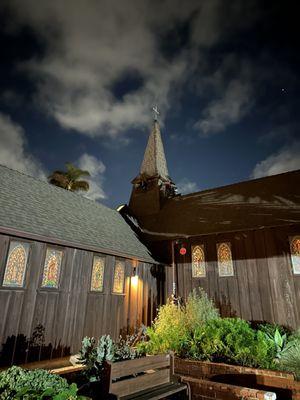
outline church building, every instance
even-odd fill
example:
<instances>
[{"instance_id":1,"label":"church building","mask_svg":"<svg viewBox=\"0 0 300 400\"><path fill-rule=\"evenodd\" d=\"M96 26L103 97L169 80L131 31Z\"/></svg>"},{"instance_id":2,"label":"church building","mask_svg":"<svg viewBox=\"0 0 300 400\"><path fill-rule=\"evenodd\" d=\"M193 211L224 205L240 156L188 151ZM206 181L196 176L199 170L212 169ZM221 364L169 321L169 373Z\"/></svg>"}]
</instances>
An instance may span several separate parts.
<instances>
[{"instance_id":1,"label":"church building","mask_svg":"<svg viewBox=\"0 0 300 400\"><path fill-rule=\"evenodd\" d=\"M184 195L177 194L175 186L169 175L160 131L159 124L155 121L146 149L140 172L133 182L133 187L129 204L120 211L146 245L150 248L154 257L166 266L166 292L168 296L172 294L185 300L194 288L202 287L218 306L222 316L238 316L250 321L266 321L280 324L295 328L300 326L300 171L294 171Z\"/></svg>"},{"instance_id":2,"label":"church building","mask_svg":"<svg viewBox=\"0 0 300 400\"><path fill-rule=\"evenodd\" d=\"M129 333L142 324L149 325L155 316L157 307L162 301L163 291L160 267L143 244L118 212L80 195L52 185L0 165L0 366L25 363L39 360L57 358L78 352L83 336L98 337L104 334L109 334L116 340L121 333Z\"/></svg>"},{"instance_id":3,"label":"church building","mask_svg":"<svg viewBox=\"0 0 300 400\"><path fill-rule=\"evenodd\" d=\"M155 119L140 170L134 181L129 203L114 210L76 194L2 166L0 170L0 360L1 366L59 357L78 352L83 337L110 334L114 339L123 333L129 333L142 324L149 325L155 317L158 305L163 304L169 296L185 300L194 288L202 287L215 302L223 316L238 316L250 321L267 321L295 328L300 326L300 170L184 195L177 193L176 187L169 175L159 125Z\"/></svg>"}]
</instances>

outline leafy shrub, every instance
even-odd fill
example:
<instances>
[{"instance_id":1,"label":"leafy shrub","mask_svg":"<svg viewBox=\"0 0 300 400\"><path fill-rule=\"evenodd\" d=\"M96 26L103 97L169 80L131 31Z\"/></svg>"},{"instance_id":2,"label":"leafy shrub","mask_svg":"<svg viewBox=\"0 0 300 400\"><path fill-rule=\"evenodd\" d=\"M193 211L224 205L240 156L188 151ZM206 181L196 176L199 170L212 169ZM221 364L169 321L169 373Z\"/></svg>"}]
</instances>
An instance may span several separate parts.
<instances>
[{"instance_id":1,"label":"leafy shrub","mask_svg":"<svg viewBox=\"0 0 300 400\"><path fill-rule=\"evenodd\" d=\"M85 366L83 373L89 382L101 381L104 370L104 362L107 361L115 362L125 360L134 359L144 355L141 351L133 347L133 345L138 335L128 335L124 338L120 337L118 342L114 342L109 335L104 335L96 342L95 338L85 337L82 342L82 346L79 355L79 362L84 364ZM141 341L143 338L143 332L139 337Z\"/></svg>"},{"instance_id":2,"label":"leafy shrub","mask_svg":"<svg viewBox=\"0 0 300 400\"><path fill-rule=\"evenodd\" d=\"M114 350L114 362L128 360L137 358L145 355L145 352L140 349L136 348L135 345L138 342L143 342L145 339L145 329L143 326L141 329L141 334L137 333L132 335L126 335L124 339L121 335L119 341L115 343Z\"/></svg>"},{"instance_id":3,"label":"leafy shrub","mask_svg":"<svg viewBox=\"0 0 300 400\"><path fill-rule=\"evenodd\" d=\"M164 352L173 351L178 354L181 354L193 332L207 321L219 317L219 314L212 301L209 300L205 292L200 288L194 291L190 295L185 306L176 305L170 302L159 308L158 315L151 327L147 329L147 333L149 341L140 345L138 347L151 354L164 353Z\"/></svg>"},{"instance_id":4,"label":"leafy shrub","mask_svg":"<svg viewBox=\"0 0 300 400\"><path fill-rule=\"evenodd\" d=\"M299 333L296 333L288 343L286 348L282 355L280 360L279 361L278 369L286 370L286 371L294 373L296 379L300 380L300 337Z\"/></svg>"},{"instance_id":5,"label":"leafy shrub","mask_svg":"<svg viewBox=\"0 0 300 400\"><path fill-rule=\"evenodd\" d=\"M206 322L210 320L217 319L219 316L219 312L212 301L208 297L206 293L202 288L198 288L193 290L193 291L189 296L184 310L185 316L185 323L190 331L192 331L202 325Z\"/></svg>"},{"instance_id":6,"label":"leafy shrub","mask_svg":"<svg viewBox=\"0 0 300 400\"><path fill-rule=\"evenodd\" d=\"M200 360L220 361L247 366L269 368L273 366L273 360L275 352L274 343L267 339L265 334L260 331L254 331L246 321L236 318L219 319L211 320L201 327L196 329L189 342L186 343L185 353L187 357Z\"/></svg>"},{"instance_id":7,"label":"leafy shrub","mask_svg":"<svg viewBox=\"0 0 300 400\"><path fill-rule=\"evenodd\" d=\"M139 346L139 349L143 349L148 353L152 354L163 353L171 350L177 352L178 352L187 333L187 328L185 324L185 315L183 307L176 305L171 302L167 303L159 308L157 317L153 323L151 328L147 328L147 334L150 340Z\"/></svg>"},{"instance_id":8,"label":"leafy shrub","mask_svg":"<svg viewBox=\"0 0 300 400\"><path fill-rule=\"evenodd\" d=\"M7 400L17 399L30 400L51 399L55 400L82 399L84 398L77 396L77 387L75 384L69 385L67 381L59 376L52 374L45 370L38 369L34 370L26 370L16 366L14 366L0 373L0 400Z\"/></svg>"},{"instance_id":9,"label":"leafy shrub","mask_svg":"<svg viewBox=\"0 0 300 400\"><path fill-rule=\"evenodd\" d=\"M275 350L275 359L280 359L286 348L287 342L287 335L286 333L282 334L279 331L277 327L275 331L273 334L270 332L265 333L267 339L273 343Z\"/></svg>"},{"instance_id":10,"label":"leafy shrub","mask_svg":"<svg viewBox=\"0 0 300 400\"><path fill-rule=\"evenodd\" d=\"M109 335L105 335L100 338L98 342L93 338L85 337L82 342L82 347L79 353L79 362L83 363L85 366L83 373L87 379L91 382L100 381L103 375L104 365L105 361L114 361L114 344L112 340Z\"/></svg>"}]
</instances>

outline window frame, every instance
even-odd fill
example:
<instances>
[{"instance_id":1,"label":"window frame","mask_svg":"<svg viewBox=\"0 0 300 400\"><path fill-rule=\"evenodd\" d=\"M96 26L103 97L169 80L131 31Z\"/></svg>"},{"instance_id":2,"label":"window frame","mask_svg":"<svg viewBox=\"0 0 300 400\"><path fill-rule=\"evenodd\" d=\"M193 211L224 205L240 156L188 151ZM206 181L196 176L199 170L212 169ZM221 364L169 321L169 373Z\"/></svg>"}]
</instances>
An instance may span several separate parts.
<instances>
[{"instance_id":1,"label":"window frame","mask_svg":"<svg viewBox=\"0 0 300 400\"><path fill-rule=\"evenodd\" d=\"M103 294L105 293L104 288L105 276L107 265L107 256L103 254L97 253L91 253L93 254L92 258L92 262L90 275L89 288L89 292L93 294ZM92 289L92 283L93 273L94 261L95 257L101 258L104 259L103 278L102 286L102 290L100 291L101 290Z\"/></svg>"},{"instance_id":2,"label":"window frame","mask_svg":"<svg viewBox=\"0 0 300 400\"><path fill-rule=\"evenodd\" d=\"M203 243L199 244L195 244L191 245L191 255L192 279L202 279L207 277L207 264L205 250L205 244ZM193 252L196 247L200 247L202 249L204 256L204 275L198 276L194 276L193 273Z\"/></svg>"},{"instance_id":3,"label":"window frame","mask_svg":"<svg viewBox=\"0 0 300 400\"><path fill-rule=\"evenodd\" d=\"M231 277L235 276L234 264L233 259L232 245L230 241L222 241L216 243L217 258L218 276L222 278ZM219 247L223 244L225 244L229 246L231 257L232 273L228 274L225 275L220 273L220 269L219 252Z\"/></svg>"},{"instance_id":4,"label":"window frame","mask_svg":"<svg viewBox=\"0 0 300 400\"><path fill-rule=\"evenodd\" d=\"M28 266L31 253L31 248L32 242L30 241L25 240L13 237L9 237L7 248L5 252L5 255L3 264L3 268L1 268L1 273L0 278L1 286L0 284L1 290L25 290L27 286L27 282ZM22 244L24 243L28 245L28 249L25 266L23 277L22 286L12 285L4 285L4 279L6 271L8 259L10 255L10 247L12 242L16 242Z\"/></svg>"},{"instance_id":5,"label":"window frame","mask_svg":"<svg viewBox=\"0 0 300 400\"><path fill-rule=\"evenodd\" d=\"M119 258L115 258L113 272L112 286L111 293L114 295L119 295L124 296L125 294L125 289L126 271L126 259ZM122 263L124 267L124 271L122 292L115 292L114 290L115 272L116 266L118 262L120 262Z\"/></svg>"},{"instance_id":6,"label":"window frame","mask_svg":"<svg viewBox=\"0 0 300 400\"><path fill-rule=\"evenodd\" d=\"M39 284L39 289L43 291L59 291L60 289L63 263L65 255L65 248L50 244L47 243L45 247L44 255L42 264L41 269L41 274ZM57 287L43 286L43 279L45 267L45 263L47 255L47 250L49 249L59 251L62 253L60 266L59 271L59 276L57 282Z\"/></svg>"},{"instance_id":7,"label":"window frame","mask_svg":"<svg viewBox=\"0 0 300 400\"><path fill-rule=\"evenodd\" d=\"M300 241L300 235L296 235L292 236L289 236L289 257L291 265L291 267L293 275L300 276L300 268L298 272L295 269L293 262L292 244L292 243L295 239L299 239ZM299 257L300 259L300 256Z\"/></svg>"}]
</instances>

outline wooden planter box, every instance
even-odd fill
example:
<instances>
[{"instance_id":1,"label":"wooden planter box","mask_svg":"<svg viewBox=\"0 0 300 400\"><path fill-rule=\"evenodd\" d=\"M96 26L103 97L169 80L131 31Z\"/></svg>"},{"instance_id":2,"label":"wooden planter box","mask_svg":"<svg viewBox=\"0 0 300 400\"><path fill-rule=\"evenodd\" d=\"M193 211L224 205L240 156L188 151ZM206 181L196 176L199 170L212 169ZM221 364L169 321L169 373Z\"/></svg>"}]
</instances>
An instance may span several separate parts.
<instances>
[{"instance_id":1,"label":"wooden planter box","mask_svg":"<svg viewBox=\"0 0 300 400\"><path fill-rule=\"evenodd\" d=\"M269 392L276 393L277 399L288 400L300 400L300 382L296 381L293 374L284 372L269 370L265 370L233 365L203 361L197 361L175 358L174 363L174 372L182 377L183 381L189 383L192 389L193 399L207 399L211 398L220 399L264 399L264 393ZM218 397L222 394L227 393L227 397Z\"/></svg>"}]
</instances>

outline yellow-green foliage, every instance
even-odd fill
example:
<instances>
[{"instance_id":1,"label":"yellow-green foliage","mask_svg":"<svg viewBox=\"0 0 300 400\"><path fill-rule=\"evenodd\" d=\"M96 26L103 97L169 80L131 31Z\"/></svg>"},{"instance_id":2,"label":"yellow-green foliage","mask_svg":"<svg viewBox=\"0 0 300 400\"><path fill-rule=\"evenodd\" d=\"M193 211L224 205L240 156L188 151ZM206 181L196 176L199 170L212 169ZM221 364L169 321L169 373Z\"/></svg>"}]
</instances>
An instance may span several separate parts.
<instances>
[{"instance_id":1,"label":"yellow-green foliage","mask_svg":"<svg viewBox=\"0 0 300 400\"><path fill-rule=\"evenodd\" d=\"M163 353L169 351L173 351L178 352L187 333L187 328L185 322L185 315L184 308L169 302L167 304L159 308L158 315L152 325L152 327L147 329L147 334L149 337L149 341L145 343L146 351L151 354Z\"/></svg>"},{"instance_id":2,"label":"yellow-green foliage","mask_svg":"<svg viewBox=\"0 0 300 400\"><path fill-rule=\"evenodd\" d=\"M193 331L197 328L201 326L207 321L219 318L219 313L214 304L208 297L206 293L202 288L198 288L193 290L193 292L189 296L184 310L185 318L185 323L190 331Z\"/></svg>"},{"instance_id":3,"label":"yellow-green foliage","mask_svg":"<svg viewBox=\"0 0 300 400\"><path fill-rule=\"evenodd\" d=\"M152 327L147 329L147 334L149 337L149 341L141 345L146 352L152 354L162 353L170 351L180 354L183 347L185 347L187 341L193 331L207 321L213 319L218 318L219 314L213 303L208 298L205 292L201 289L192 291L185 306L176 305L170 302L159 308L158 315L152 325Z\"/></svg>"}]
</instances>

